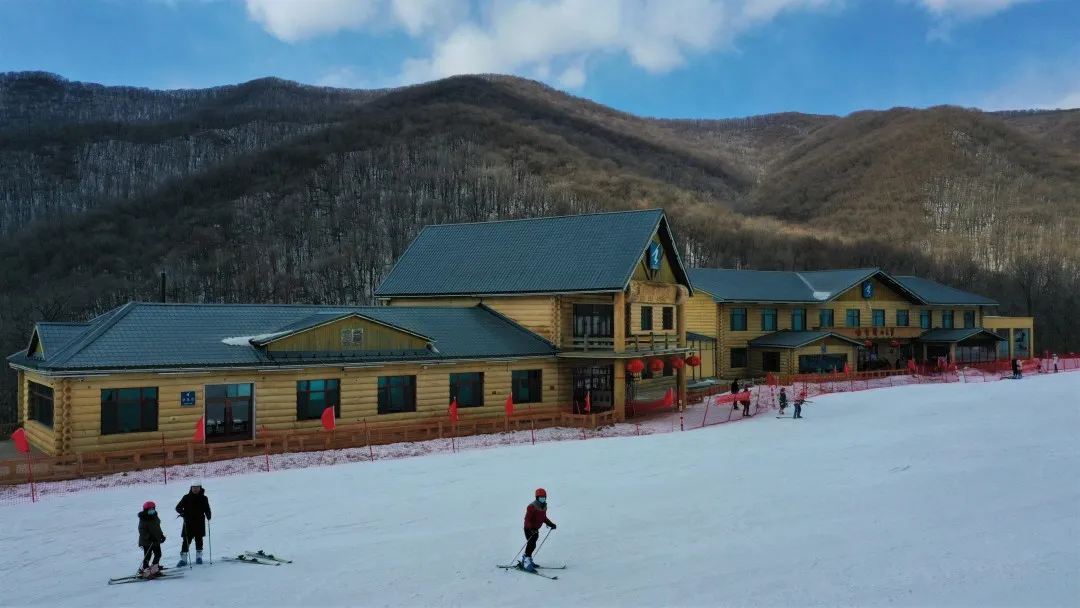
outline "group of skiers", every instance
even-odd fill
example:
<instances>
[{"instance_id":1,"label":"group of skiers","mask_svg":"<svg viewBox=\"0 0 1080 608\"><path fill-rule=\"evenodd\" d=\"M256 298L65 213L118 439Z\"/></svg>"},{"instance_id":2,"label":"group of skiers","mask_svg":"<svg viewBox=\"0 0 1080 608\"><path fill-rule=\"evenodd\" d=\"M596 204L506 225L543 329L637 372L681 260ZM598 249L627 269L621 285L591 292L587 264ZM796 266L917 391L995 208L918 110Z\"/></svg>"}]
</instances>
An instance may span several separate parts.
<instances>
[{"instance_id":1,"label":"group of skiers","mask_svg":"<svg viewBox=\"0 0 1080 608\"><path fill-rule=\"evenodd\" d=\"M189 492L182 497L175 509L179 517L183 519L181 554L181 558L176 567L183 567L188 564L190 543L194 540L196 551L196 564L202 564L203 539L207 531L206 521L211 520L211 511L207 497L203 490L201 481L195 481L190 485ZM162 531L160 519L154 501L146 501L138 515L139 546L143 551L143 561L137 576L145 578L153 578L160 573L161 546L167 538Z\"/></svg>"},{"instance_id":2,"label":"group of skiers","mask_svg":"<svg viewBox=\"0 0 1080 608\"><path fill-rule=\"evenodd\" d=\"M189 557L189 548L193 540L196 551L196 564L202 564L203 539L206 534L206 521L211 520L211 509L200 480L191 484L189 492L182 497L175 509L179 517L183 518L181 556L177 567L186 567ZM143 563L137 575L143 578L155 578L160 572L161 546L166 541L154 501L146 501L138 515L139 546L143 551ZM553 531L557 525L547 517L547 494L545 488L538 488L535 492L534 501L527 506L524 521L524 533L527 541L522 559L517 563L518 567L529 572L537 572L532 559L541 527L546 525Z\"/></svg>"}]
</instances>

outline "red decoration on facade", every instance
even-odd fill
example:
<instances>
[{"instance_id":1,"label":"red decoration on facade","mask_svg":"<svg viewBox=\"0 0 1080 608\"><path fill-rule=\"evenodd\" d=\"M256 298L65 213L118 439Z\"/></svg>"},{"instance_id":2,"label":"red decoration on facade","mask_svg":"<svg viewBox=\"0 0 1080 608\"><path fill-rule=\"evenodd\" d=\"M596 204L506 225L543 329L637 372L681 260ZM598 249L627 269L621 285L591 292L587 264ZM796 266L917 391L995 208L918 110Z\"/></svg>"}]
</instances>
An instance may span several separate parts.
<instances>
[{"instance_id":1,"label":"red decoration on facade","mask_svg":"<svg viewBox=\"0 0 1080 608\"><path fill-rule=\"evenodd\" d=\"M874 327L872 331L874 336L877 336L878 334L878 328Z\"/></svg>"},{"instance_id":2,"label":"red decoration on facade","mask_svg":"<svg viewBox=\"0 0 1080 608\"><path fill-rule=\"evenodd\" d=\"M900 342L899 341L894 339L890 342L890 346L894 348L896 348L900 346Z\"/></svg>"},{"instance_id":3,"label":"red decoration on facade","mask_svg":"<svg viewBox=\"0 0 1080 608\"><path fill-rule=\"evenodd\" d=\"M872 341L868 340L867 340L863 343L865 347L869 348L873 346L873 345Z\"/></svg>"},{"instance_id":4,"label":"red decoration on facade","mask_svg":"<svg viewBox=\"0 0 1080 608\"><path fill-rule=\"evenodd\" d=\"M701 358L696 354L691 354L686 360L687 365L691 367L698 367L701 363Z\"/></svg>"},{"instance_id":5,"label":"red decoration on facade","mask_svg":"<svg viewBox=\"0 0 1080 608\"><path fill-rule=\"evenodd\" d=\"M627 371L633 374L640 374L644 370L645 366L643 362L639 359L633 359L627 363L626 367Z\"/></svg>"},{"instance_id":6,"label":"red decoration on facade","mask_svg":"<svg viewBox=\"0 0 1080 608\"><path fill-rule=\"evenodd\" d=\"M683 368L685 364L685 360L681 357L676 356L671 359L671 367L676 370Z\"/></svg>"},{"instance_id":7,"label":"red decoration on facade","mask_svg":"<svg viewBox=\"0 0 1080 608\"><path fill-rule=\"evenodd\" d=\"M856 328L854 331L855 336L857 337L861 336L861 330L860 328Z\"/></svg>"},{"instance_id":8,"label":"red decoration on facade","mask_svg":"<svg viewBox=\"0 0 1080 608\"><path fill-rule=\"evenodd\" d=\"M654 372L661 372L664 368L664 362L660 359L657 358L650 360L649 365L650 370Z\"/></svg>"}]
</instances>

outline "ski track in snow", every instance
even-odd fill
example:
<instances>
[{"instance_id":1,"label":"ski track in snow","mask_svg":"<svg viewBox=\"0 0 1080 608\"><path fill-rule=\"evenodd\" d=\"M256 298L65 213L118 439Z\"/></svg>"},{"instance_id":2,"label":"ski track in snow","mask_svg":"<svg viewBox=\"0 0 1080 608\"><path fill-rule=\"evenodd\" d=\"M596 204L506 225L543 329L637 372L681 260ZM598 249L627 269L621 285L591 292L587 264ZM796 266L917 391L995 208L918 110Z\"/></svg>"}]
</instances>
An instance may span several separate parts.
<instances>
[{"instance_id":1,"label":"ski track in snow","mask_svg":"<svg viewBox=\"0 0 1080 608\"><path fill-rule=\"evenodd\" d=\"M121 486L0 508L0 579L5 606L512 606L535 602L555 606L1080 606L1080 374L1061 374L1008 383L919 385L813 397L800 422L765 416L690 432L523 445L203 479L215 515L210 528L216 558L262 548L296 563L271 567L221 562L196 567L181 579L107 587L106 579L133 573L139 561L136 514L143 500L157 501L167 539L163 564L176 565L181 523L171 515L185 484ZM559 525L536 556L539 563L568 564L556 581L496 568L525 542L521 529L525 506L540 485L549 491L550 517Z\"/></svg>"}]
</instances>

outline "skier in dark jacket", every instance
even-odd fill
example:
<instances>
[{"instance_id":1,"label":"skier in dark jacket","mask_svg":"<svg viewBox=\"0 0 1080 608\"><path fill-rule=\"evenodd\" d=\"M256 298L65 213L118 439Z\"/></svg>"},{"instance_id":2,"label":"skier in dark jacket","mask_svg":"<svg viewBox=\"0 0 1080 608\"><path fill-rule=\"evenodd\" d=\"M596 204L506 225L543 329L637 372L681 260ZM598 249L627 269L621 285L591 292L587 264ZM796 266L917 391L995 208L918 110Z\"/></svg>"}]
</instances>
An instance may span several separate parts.
<instances>
[{"instance_id":1,"label":"skier in dark jacket","mask_svg":"<svg viewBox=\"0 0 1080 608\"><path fill-rule=\"evenodd\" d=\"M527 571L535 573L535 566L532 560L532 554L534 550L541 526L546 525L552 530L556 529L556 525L547 518L546 492L542 487L535 491L535 500L527 506L524 522L524 531L527 541L523 559L520 566Z\"/></svg>"},{"instance_id":2,"label":"skier in dark jacket","mask_svg":"<svg viewBox=\"0 0 1080 608\"><path fill-rule=\"evenodd\" d=\"M148 578L152 578L158 574L160 570L159 564L162 554L161 545L166 539L162 531L159 517L156 511L155 502L150 501L143 503L143 509L138 515L139 547L145 551L139 575Z\"/></svg>"},{"instance_id":3,"label":"skier in dark jacket","mask_svg":"<svg viewBox=\"0 0 1080 608\"><path fill-rule=\"evenodd\" d=\"M779 395L779 412L782 417L788 404L788 398L784 387L781 387Z\"/></svg>"},{"instance_id":4,"label":"skier in dark jacket","mask_svg":"<svg viewBox=\"0 0 1080 608\"><path fill-rule=\"evenodd\" d=\"M197 481L191 484L189 493L183 496L176 507L176 511L183 520L181 558L176 567L183 567L187 565L189 558L188 552L190 543L194 538L196 549L196 564L202 564L203 538L206 532L206 524L204 520L211 520L211 511L207 497L203 490L201 482Z\"/></svg>"}]
</instances>

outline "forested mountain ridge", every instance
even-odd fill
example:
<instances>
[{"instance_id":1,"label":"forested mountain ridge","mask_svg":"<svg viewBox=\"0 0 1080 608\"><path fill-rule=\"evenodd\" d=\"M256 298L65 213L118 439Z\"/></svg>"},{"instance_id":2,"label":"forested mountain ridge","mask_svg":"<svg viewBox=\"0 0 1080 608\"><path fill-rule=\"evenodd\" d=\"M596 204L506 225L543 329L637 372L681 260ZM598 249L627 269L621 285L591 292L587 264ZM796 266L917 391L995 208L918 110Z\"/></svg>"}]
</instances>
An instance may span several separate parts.
<instances>
[{"instance_id":1,"label":"forested mountain ridge","mask_svg":"<svg viewBox=\"0 0 1080 608\"><path fill-rule=\"evenodd\" d=\"M33 320L82 318L129 299L157 299L157 273L167 272L170 300L364 303L423 224L659 206L668 210L689 264L749 268L820 268L878 265L892 272L921 274L996 297L1006 313L1037 315L1036 340L1048 349L1076 348L1080 330L1066 312L1080 305L1080 281L1076 265L1076 222L1080 112L984 113L956 108L858 113L847 117L784 114L731 120L677 121L636 117L529 81L504 76L460 77L400 89L376 91L337 90L270 79L206 90L162 91L73 83L45 73L0 74L0 345L6 354L24 346ZM6 374L0 404L14 402Z\"/></svg>"}]
</instances>

